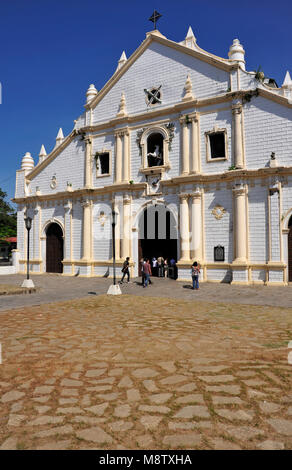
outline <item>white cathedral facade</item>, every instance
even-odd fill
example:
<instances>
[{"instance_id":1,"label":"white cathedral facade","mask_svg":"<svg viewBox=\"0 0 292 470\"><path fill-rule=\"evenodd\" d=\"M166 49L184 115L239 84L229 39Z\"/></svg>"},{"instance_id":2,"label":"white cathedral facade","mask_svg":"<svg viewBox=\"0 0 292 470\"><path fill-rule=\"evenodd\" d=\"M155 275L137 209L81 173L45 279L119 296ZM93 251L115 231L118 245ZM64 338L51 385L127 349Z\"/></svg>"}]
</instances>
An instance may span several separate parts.
<instances>
[{"instance_id":1,"label":"white cathedral facade","mask_svg":"<svg viewBox=\"0 0 292 470\"><path fill-rule=\"evenodd\" d=\"M186 39L178 43L168 39L157 30L147 33L146 38L128 60L123 52L114 74L99 92L91 84L88 90L84 113L76 120L73 130L65 138L60 128L54 149L47 155L43 145L36 165L29 152L23 157L21 166L16 175L16 191L14 201L18 207L18 242L19 272L25 272L27 237L24 220L27 215L33 219L30 234L30 268L33 273L58 272L64 275L97 276L112 275L112 210L116 212L116 234L115 249L118 268L129 255L132 276L138 276L140 257L161 256L177 260L178 279L190 279L190 266L194 260L201 264L201 281L224 282L247 284L287 285L292 279L292 81L288 72L281 88L261 72L245 71L245 52L239 41L235 38L226 58L218 57L200 48L190 27Z\"/></svg>"}]
</instances>

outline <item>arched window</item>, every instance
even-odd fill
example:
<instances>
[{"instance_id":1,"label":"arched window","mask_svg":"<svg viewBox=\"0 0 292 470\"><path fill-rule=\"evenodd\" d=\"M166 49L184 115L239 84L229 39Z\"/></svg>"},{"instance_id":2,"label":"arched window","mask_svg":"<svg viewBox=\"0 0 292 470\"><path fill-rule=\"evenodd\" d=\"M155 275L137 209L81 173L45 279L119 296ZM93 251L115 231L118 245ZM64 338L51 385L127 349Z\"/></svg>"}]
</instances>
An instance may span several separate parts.
<instances>
[{"instance_id":1,"label":"arched window","mask_svg":"<svg viewBox=\"0 0 292 470\"><path fill-rule=\"evenodd\" d=\"M147 139L147 153L148 167L159 166L164 164L163 151L163 142L164 138L162 134L157 132L154 132L149 135Z\"/></svg>"}]
</instances>

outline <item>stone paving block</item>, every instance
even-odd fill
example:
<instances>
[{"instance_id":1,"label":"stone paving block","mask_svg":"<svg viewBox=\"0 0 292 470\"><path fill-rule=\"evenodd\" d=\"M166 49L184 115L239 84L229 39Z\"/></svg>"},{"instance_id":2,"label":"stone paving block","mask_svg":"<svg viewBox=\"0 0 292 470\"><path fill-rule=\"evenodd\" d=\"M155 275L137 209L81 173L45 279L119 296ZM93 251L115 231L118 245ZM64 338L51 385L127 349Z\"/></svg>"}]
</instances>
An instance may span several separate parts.
<instances>
[{"instance_id":1,"label":"stone paving block","mask_svg":"<svg viewBox=\"0 0 292 470\"><path fill-rule=\"evenodd\" d=\"M175 375L164 378L159 382L163 385L171 385L179 383L187 380L187 377L184 375Z\"/></svg>"},{"instance_id":2,"label":"stone paving block","mask_svg":"<svg viewBox=\"0 0 292 470\"><path fill-rule=\"evenodd\" d=\"M116 416L121 418L125 418L130 416L131 408L128 404L123 404L125 405L119 405L115 408L114 412L114 416Z\"/></svg>"},{"instance_id":3,"label":"stone paving block","mask_svg":"<svg viewBox=\"0 0 292 470\"><path fill-rule=\"evenodd\" d=\"M194 417L205 418L210 418L210 415L208 410L206 406L198 405L190 405L192 406L188 406L184 407L178 412L174 415L174 418L185 418L190 419Z\"/></svg>"},{"instance_id":4,"label":"stone paving block","mask_svg":"<svg viewBox=\"0 0 292 470\"><path fill-rule=\"evenodd\" d=\"M0 447L0 450L16 450L17 448L17 438L11 436L5 440L3 442Z\"/></svg>"},{"instance_id":5,"label":"stone paving block","mask_svg":"<svg viewBox=\"0 0 292 470\"><path fill-rule=\"evenodd\" d=\"M58 401L60 405L71 404L73 404L77 402L79 400L76 398L59 398L59 400Z\"/></svg>"},{"instance_id":6,"label":"stone paving block","mask_svg":"<svg viewBox=\"0 0 292 470\"><path fill-rule=\"evenodd\" d=\"M233 404L237 404L239 405L243 403L243 401L238 397L230 397L216 396L212 396L212 400L215 406L216 405L225 404L229 405Z\"/></svg>"},{"instance_id":7,"label":"stone paving block","mask_svg":"<svg viewBox=\"0 0 292 470\"><path fill-rule=\"evenodd\" d=\"M191 392L197 389L197 385L194 383L190 383L177 387L175 387L172 389L178 392Z\"/></svg>"},{"instance_id":8,"label":"stone paving block","mask_svg":"<svg viewBox=\"0 0 292 470\"><path fill-rule=\"evenodd\" d=\"M49 406L36 406L34 407L38 412L39 414L43 414L47 412L47 411L51 409L51 407Z\"/></svg>"},{"instance_id":9,"label":"stone paving block","mask_svg":"<svg viewBox=\"0 0 292 470\"><path fill-rule=\"evenodd\" d=\"M263 450L283 450L285 447L283 443L277 441L269 440L265 440L256 446L258 449Z\"/></svg>"},{"instance_id":10,"label":"stone paving block","mask_svg":"<svg viewBox=\"0 0 292 470\"><path fill-rule=\"evenodd\" d=\"M231 375L216 375L212 376L198 376L199 379L205 382L210 383L217 383L224 382L222 383L234 381L235 377Z\"/></svg>"},{"instance_id":11,"label":"stone paving block","mask_svg":"<svg viewBox=\"0 0 292 470\"><path fill-rule=\"evenodd\" d=\"M127 422L122 420L120 421L113 422L109 424L110 429L114 432L124 432L129 430L133 428L134 424L131 422Z\"/></svg>"},{"instance_id":12,"label":"stone paving block","mask_svg":"<svg viewBox=\"0 0 292 470\"><path fill-rule=\"evenodd\" d=\"M74 432L74 430L72 426L67 424L65 425L52 428L41 431L39 431L33 434L33 437L42 438L53 436L71 434L75 433Z\"/></svg>"},{"instance_id":13,"label":"stone paving block","mask_svg":"<svg viewBox=\"0 0 292 470\"><path fill-rule=\"evenodd\" d=\"M108 407L109 403L101 403L103 404L96 405L89 407L85 408L85 410L98 416L102 416L107 407Z\"/></svg>"},{"instance_id":14,"label":"stone paving block","mask_svg":"<svg viewBox=\"0 0 292 470\"><path fill-rule=\"evenodd\" d=\"M113 393L109 394L101 394L97 395L97 398L102 399L100 400L111 401L116 400L120 394L121 393Z\"/></svg>"},{"instance_id":15,"label":"stone paving block","mask_svg":"<svg viewBox=\"0 0 292 470\"><path fill-rule=\"evenodd\" d=\"M233 395L239 395L240 393L240 387L237 385L222 385L218 386L207 386L205 387L207 391L216 393L219 392L225 393Z\"/></svg>"},{"instance_id":16,"label":"stone paving block","mask_svg":"<svg viewBox=\"0 0 292 470\"><path fill-rule=\"evenodd\" d=\"M228 426L224 425L224 427L220 425L220 429L224 430L226 432L231 436L234 437L239 440L246 441L247 441L256 437L265 435L265 433L262 429L249 426L232 426L228 425Z\"/></svg>"},{"instance_id":17,"label":"stone paving block","mask_svg":"<svg viewBox=\"0 0 292 470\"><path fill-rule=\"evenodd\" d=\"M172 396L172 394L170 393L163 393L159 394L155 394L148 396L148 401L149 399L150 403L158 404L162 404L168 401Z\"/></svg>"},{"instance_id":18,"label":"stone paving block","mask_svg":"<svg viewBox=\"0 0 292 470\"><path fill-rule=\"evenodd\" d=\"M110 444L113 443L113 438L108 434L101 428L97 426L95 427L90 428L77 432L76 434L77 438L101 444L104 443Z\"/></svg>"},{"instance_id":19,"label":"stone paving block","mask_svg":"<svg viewBox=\"0 0 292 470\"><path fill-rule=\"evenodd\" d=\"M233 411L235 410L219 409L215 409L216 413L220 416L224 418L232 421L237 420L252 421L254 414L254 412L250 411L239 410Z\"/></svg>"},{"instance_id":20,"label":"stone paving block","mask_svg":"<svg viewBox=\"0 0 292 470\"><path fill-rule=\"evenodd\" d=\"M146 434L138 436L135 438L137 443L140 448L144 449L148 449L153 448L153 446L154 442L152 437L150 435Z\"/></svg>"},{"instance_id":21,"label":"stone paving block","mask_svg":"<svg viewBox=\"0 0 292 470\"><path fill-rule=\"evenodd\" d=\"M275 403L268 402L264 401L259 403L259 406L262 412L266 414L274 413L278 412L281 408L281 406Z\"/></svg>"},{"instance_id":22,"label":"stone paving block","mask_svg":"<svg viewBox=\"0 0 292 470\"><path fill-rule=\"evenodd\" d=\"M6 403L12 401L16 401L25 396L25 394L26 393L15 390L14 390L7 392L1 396L1 401L2 403Z\"/></svg>"},{"instance_id":23,"label":"stone paving block","mask_svg":"<svg viewBox=\"0 0 292 470\"><path fill-rule=\"evenodd\" d=\"M116 369L111 369L108 373L109 376L121 376L123 373L123 368L114 368Z\"/></svg>"},{"instance_id":24,"label":"stone paving block","mask_svg":"<svg viewBox=\"0 0 292 470\"><path fill-rule=\"evenodd\" d=\"M229 441L221 438L214 438L216 439L212 439L211 442L214 448L214 450L241 450L240 446Z\"/></svg>"},{"instance_id":25,"label":"stone paving block","mask_svg":"<svg viewBox=\"0 0 292 470\"><path fill-rule=\"evenodd\" d=\"M138 389L131 389L127 390L127 401L132 402L140 401L141 398L140 393Z\"/></svg>"},{"instance_id":26,"label":"stone paving block","mask_svg":"<svg viewBox=\"0 0 292 470\"><path fill-rule=\"evenodd\" d=\"M79 390L77 389L67 388L63 388L61 391L61 395L64 396L70 396L68 397L72 396L75 397L73 396L78 396L79 394Z\"/></svg>"},{"instance_id":27,"label":"stone paving block","mask_svg":"<svg viewBox=\"0 0 292 470\"><path fill-rule=\"evenodd\" d=\"M118 387L123 388L131 388L133 386L133 382L129 376L127 375L123 377L118 384Z\"/></svg>"},{"instance_id":28,"label":"stone paving block","mask_svg":"<svg viewBox=\"0 0 292 470\"><path fill-rule=\"evenodd\" d=\"M267 421L274 429L277 433L282 434L288 436L292 436L292 419L290 420L283 419L277 418L273 418L275 419L268 419Z\"/></svg>"},{"instance_id":29,"label":"stone paving block","mask_svg":"<svg viewBox=\"0 0 292 470\"><path fill-rule=\"evenodd\" d=\"M194 447L199 446L201 443L201 437L199 434L195 433L190 433L186 434L175 434L163 437L163 444L172 448L178 448L182 446L191 449Z\"/></svg>"},{"instance_id":30,"label":"stone paving block","mask_svg":"<svg viewBox=\"0 0 292 470\"><path fill-rule=\"evenodd\" d=\"M10 409L11 413L17 413L22 410L24 405L23 401L19 402L17 402L12 404Z\"/></svg>"},{"instance_id":31,"label":"stone paving block","mask_svg":"<svg viewBox=\"0 0 292 470\"><path fill-rule=\"evenodd\" d=\"M91 369L86 372L85 376L90 378L91 377L98 377L102 375L106 372L107 369Z\"/></svg>"},{"instance_id":32,"label":"stone paving block","mask_svg":"<svg viewBox=\"0 0 292 470\"><path fill-rule=\"evenodd\" d=\"M79 414L85 412L79 407L59 407L58 409L57 407L56 413L67 414Z\"/></svg>"},{"instance_id":33,"label":"stone paving block","mask_svg":"<svg viewBox=\"0 0 292 470\"><path fill-rule=\"evenodd\" d=\"M66 387L79 387L83 385L83 382L76 380L64 378L61 382L60 385Z\"/></svg>"},{"instance_id":34,"label":"stone paving block","mask_svg":"<svg viewBox=\"0 0 292 470\"><path fill-rule=\"evenodd\" d=\"M57 442L55 441L47 442L46 444L39 446L36 447L36 450L65 450L69 448L71 444L71 440L69 439L67 440L62 440Z\"/></svg>"},{"instance_id":35,"label":"stone paving block","mask_svg":"<svg viewBox=\"0 0 292 470\"><path fill-rule=\"evenodd\" d=\"M157 428L162 419L163 418L159 416L147 415L143 416L140 419L141 424L147 429L151 430Z\"/></svg>"},{"instance_id":36,"label":"stone paving block","mask_svg":"<svg viewBox=\"0 0 292 470\"><path fill-rule=\"evenodd\" d=\"M174 363L174 361L170 361L166 362L159 362L158 365L165 370L171 373L175 372L176 371L176 367Z\"/></svg>"},{"instance_id":37,"label":"stone paving block","mask_svg":"<svg viewBox=\"0 0 292 470\"><path fill-rule=\"evenodd\" d=\"M207 372L216 373L220 372L228 367L228 366L221 365L213 366L206 366L202 365L200 366L198 365L193 367L189 370L192 372Z\"/></svg>"},{"instance_id":38,"label":"stone paving block","mask_svg":"<svg viewBox=\"0 0 292 470\"><path fill-rule=\"evenodd\" d=\"M148 391L152 392L159 391L159 390L156 385L154 381L152 380L145 380L144 379L143 384Z\"/></svg>"},{"instance_id":39,"label":"stone paving block","mask_svg":"<svg viewBox=\"0 0 292 470\"><path fill-rule=\"evenodd\" d=\"M151 368L138 368L140 369L136 369L130 373L135 376L133 377L140 378L146 378L144 379L155 377L159 375L159 373L153 369Z\"/></svg>"},{"instance_id":40,"label":"stone paving block","mask_svg":"<svg viewBox=\"0 0 292 470\"><path fill-rule=\"evenodd\" d=\"M65 417L60 417L44 415L39 417L38 417L31 421L27 423L27 426L39 426L49 424L58 424L63 422L64 418Z\"/></svg>"},{"instance_id":41,"label":"stone paving block","mask_svg":"<svg viewBox=\"0 0 292 470\"><path fill-rule=\"evenodd\" d=\"M212 423L208 421L192 422L177 422L173 421L168 423L168 426L170 430L190 430L203 428L207 429L211 429L212 427Z\"/></svg>"},{"instance_id":42,"label":"stone paving block","mask_svg":"<svg viewBox=\"0 0 292 470\"><path fill-rule=\"evenodd\" d=\"M10 414L8 422L8 426L20 426L21 423L26 419L27 419L27 416L23 415L14 414Z\"/></svg>"},{"instance_id":43,"label":"stone paving block","mask_svg":"<svg viewBox=\"0 0 292 470\"><path fill-rule=\"evenodd\" d=\"M175 400L177 404L192 403L204 403L204 399L202 394L192 394L181 397L180 397Z\"/></svg>"},{"instance_id":44,"label":"stone paving block","mask_svg":"<svg viewBox=\"0 0 292 470\"><path fill-rule=\"evenodd\" d=\"M45 395L49 394L54 390L54 386L44 385L45 386L40 386L36 387L34 391L34 395Z\"/></svg>"},{"instance_id":45,"label":"stone paving block","mask_svg":"<svg viewBox=\"0 0 292 470\"><path fill-rule=\"evenodd\" d=\"M153 406L147 405L140 405L138 409L141 411L143 411L151 413L159 413L166 414L170 412L170 408L169 408L165 406L159 406L151 405Z\"/></svg>"}]
</instances>

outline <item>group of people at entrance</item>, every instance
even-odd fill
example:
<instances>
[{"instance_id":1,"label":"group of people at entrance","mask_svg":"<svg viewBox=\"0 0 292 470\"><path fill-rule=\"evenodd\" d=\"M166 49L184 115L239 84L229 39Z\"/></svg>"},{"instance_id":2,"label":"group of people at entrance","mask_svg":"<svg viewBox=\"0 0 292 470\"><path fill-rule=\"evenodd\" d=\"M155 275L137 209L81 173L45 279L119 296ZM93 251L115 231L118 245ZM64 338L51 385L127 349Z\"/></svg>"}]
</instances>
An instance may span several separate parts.
<instances>
[{"instance_id":1,"label":"group of people at entrance","mask_svg":"<svg viewBox=\"0 0 292 470\"><path fill-rule=\"evenodd\" d=\"M170 277L175 279L176 277L176 262L174 258L172 257L169 262L161 256L157 257L159 258L153 257L152 260L151 259L153 276L162 277Z\"/></svg>"},{"instance_id":2,"label":"group of people at entrance","mask_svg":"<svg viewBox=\"0 0 292 470\"><path fill-rule=\"evenodd\" d=\"M152 259L152 269L149 258L142 258L141 261L142 284L145 289L151 283L151 279L150 278L154 269L157 277L165 277L167 272L169 274L169 268L176 268L176 263L173 257L169 263L160 256L156 259L154 256ZM191 265L192 287L193 290L199 290L199 285L200 265L196 261ZM129 262L130 258L128 256L123 264L122 271L123 275L120 283L123 283L125 277L127 274L127 280L128 284L130 281Z\"/></svg>"}]
</instances>

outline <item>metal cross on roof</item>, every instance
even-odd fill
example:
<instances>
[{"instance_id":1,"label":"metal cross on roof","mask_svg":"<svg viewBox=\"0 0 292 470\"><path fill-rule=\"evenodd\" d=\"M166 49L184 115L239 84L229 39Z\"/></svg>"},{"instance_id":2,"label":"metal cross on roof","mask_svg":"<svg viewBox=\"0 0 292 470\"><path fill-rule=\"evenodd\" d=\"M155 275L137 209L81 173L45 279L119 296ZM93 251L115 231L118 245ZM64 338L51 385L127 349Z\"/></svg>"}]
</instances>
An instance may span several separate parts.
<instances>
[{"instance_id":1,"label":"metal cross on roof","mask_svg":"<svg viewBox=\"0 0 292 470\"><path fill-rule=\"evenodd\" d=\"M154 24L154 29L156 29L156 24L157 20L163 15L159 14L155 9L152 15L149 19L150 22L151 20Z\"/></svg>"}]
</instances>

